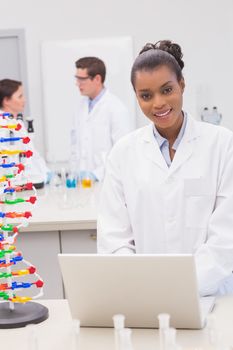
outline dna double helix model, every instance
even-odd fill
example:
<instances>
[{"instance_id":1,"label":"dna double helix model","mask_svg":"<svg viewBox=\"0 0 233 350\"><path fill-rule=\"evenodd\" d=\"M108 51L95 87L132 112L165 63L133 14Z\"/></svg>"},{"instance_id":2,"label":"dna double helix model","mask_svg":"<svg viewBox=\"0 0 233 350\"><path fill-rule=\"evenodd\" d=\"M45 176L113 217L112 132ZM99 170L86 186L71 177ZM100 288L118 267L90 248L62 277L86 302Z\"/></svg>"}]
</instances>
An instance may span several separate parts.
<instances>
[{"instance_id":1,"label":"dna double helix model","mask_svg":"<svg viewBox=\"0 0 233 350\"><path fill-rule=\"evenodd\" d=\"M9 308L13 310L15 303L20 303L24 304L33 299L40 298L43 294L43 281L37 273L35 267L25 259L20 251L16 248L17 237L20 233L20 229L28 225L28 221L32 215L30 207L35 204L37 199L36 190L33 185L24 174L24 170L34 153L29 149L30 139L27 135L25 128L22 122L16 119L8 113L1 113L0 116L0 299L9 303ZM36 289L31 291L30 296L26 295L29 288Z\"/></svg>"}]
</instances>

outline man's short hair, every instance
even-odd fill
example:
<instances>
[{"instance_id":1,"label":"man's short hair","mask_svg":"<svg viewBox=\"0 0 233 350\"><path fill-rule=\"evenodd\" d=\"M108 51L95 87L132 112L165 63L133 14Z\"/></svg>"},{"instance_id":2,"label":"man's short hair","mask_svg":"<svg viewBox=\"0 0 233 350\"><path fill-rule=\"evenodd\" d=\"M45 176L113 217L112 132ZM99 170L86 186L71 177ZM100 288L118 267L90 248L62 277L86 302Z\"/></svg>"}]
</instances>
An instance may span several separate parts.
<instances>
[{"instance_id":1,"label":"man's short hair","mask_svg":"<svg viewBox=\"0 0 233 350\"><path fill-rule=\"evenodd\" d=\"M100 59L96 57L84 57L79 59L75 62L76 68L83 69L87 69L88 75L93 78L98 74L101 76L101 80L103 84L104 83L106 74L106 67L103 61Z\"/></svg>"}]
</instances>

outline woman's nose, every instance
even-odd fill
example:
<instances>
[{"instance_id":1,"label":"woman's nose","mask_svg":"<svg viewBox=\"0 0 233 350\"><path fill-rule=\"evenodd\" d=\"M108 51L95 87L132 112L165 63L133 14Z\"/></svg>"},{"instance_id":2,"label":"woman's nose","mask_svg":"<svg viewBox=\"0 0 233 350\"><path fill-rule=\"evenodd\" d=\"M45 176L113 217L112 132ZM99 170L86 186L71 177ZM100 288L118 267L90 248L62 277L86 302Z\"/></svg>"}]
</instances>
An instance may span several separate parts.
<instances>
[{"instance_id":1,"label":"woman's nose","mask_svg":"<svg viewBox=\"0 0 233 350\"><path fill-rule=\"evenodd\" d=\"M165 104L165 100L163 96L159 94L157 94L154 96L153 103L153 108L156 109L161 109Z\"/></svg>"}]
</instances>

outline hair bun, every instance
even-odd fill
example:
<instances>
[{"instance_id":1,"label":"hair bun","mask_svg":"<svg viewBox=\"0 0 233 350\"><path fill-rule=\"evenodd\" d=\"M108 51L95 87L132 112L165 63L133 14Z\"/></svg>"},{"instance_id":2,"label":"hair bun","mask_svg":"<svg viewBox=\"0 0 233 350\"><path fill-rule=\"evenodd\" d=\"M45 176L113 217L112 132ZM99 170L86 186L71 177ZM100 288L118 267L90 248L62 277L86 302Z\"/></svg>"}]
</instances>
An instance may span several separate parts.
<instances>
[{"instance_id":1,"label":"hair bun","mask_svg":"<svg viewBox=\"0 0 233 350\"><path fill-rule=\"evenodd\" d=\"M154 46L158 49L165 51L172 55L177 61L181 68L181 70L184 66L184 63L182 59L183 55L181 48L178 44L171 42L173 41L167 40L162 40L160 41L156 42Z\"/></svg>"},{"instance_id":2,"label":"hair bun","mask_svg":"<svg viewBox=\"0 0 233 350\"><path fill-rule=\"evenodd\" d=\"M183 55L181 48L178 44L171 42L173 41L167 40L162 40L155 43L156 44L151 43L147 43L142 49L139 54L139 55L149 50L156 49L157 49L168 52L170 54L175 58L182 70L184 66L184 63L182 59Z\"/></svg>"},{"instance_id":3,"label":"hair bun","mask_svg":"<svg viewBox=\"0 0 233 350\"><path fill-rule=\"evenodd\" d=\"M146 44L141 50L139 53L139 55L143 53L144 52L148 51L152 49L156 49L155 44L151 43L146 43Z\"/></svg>"}]
</instances>

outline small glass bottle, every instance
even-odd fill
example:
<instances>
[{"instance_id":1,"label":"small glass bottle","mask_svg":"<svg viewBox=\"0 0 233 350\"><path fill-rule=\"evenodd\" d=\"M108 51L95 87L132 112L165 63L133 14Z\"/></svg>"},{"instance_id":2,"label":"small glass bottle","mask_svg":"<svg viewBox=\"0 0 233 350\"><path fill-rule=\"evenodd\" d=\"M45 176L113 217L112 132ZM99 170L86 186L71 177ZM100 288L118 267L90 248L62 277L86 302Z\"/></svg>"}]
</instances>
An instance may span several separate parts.
<instances>
[{"instance_id":1,"label":"small glass bottle","mask_svg":"<svg viewBox=\"0 0 233 350\"><path fill-rule=\"evenodd\" d=\"M218 111L217 107L215 105L212 110L212 123L216 125L219 125L221 122L222 116Z\"/></svg>"},{"instance_id":2,"label":"small glass bottle","mask_svg":"<svg viewBox=\"0 0 233 350\"><path fill-rule=\"evenodd\" d=\"M201 120L204 122L209 122L209 111L208 107L204 107L204 108L201 115Z\"/></svg>"}]
</instances>

